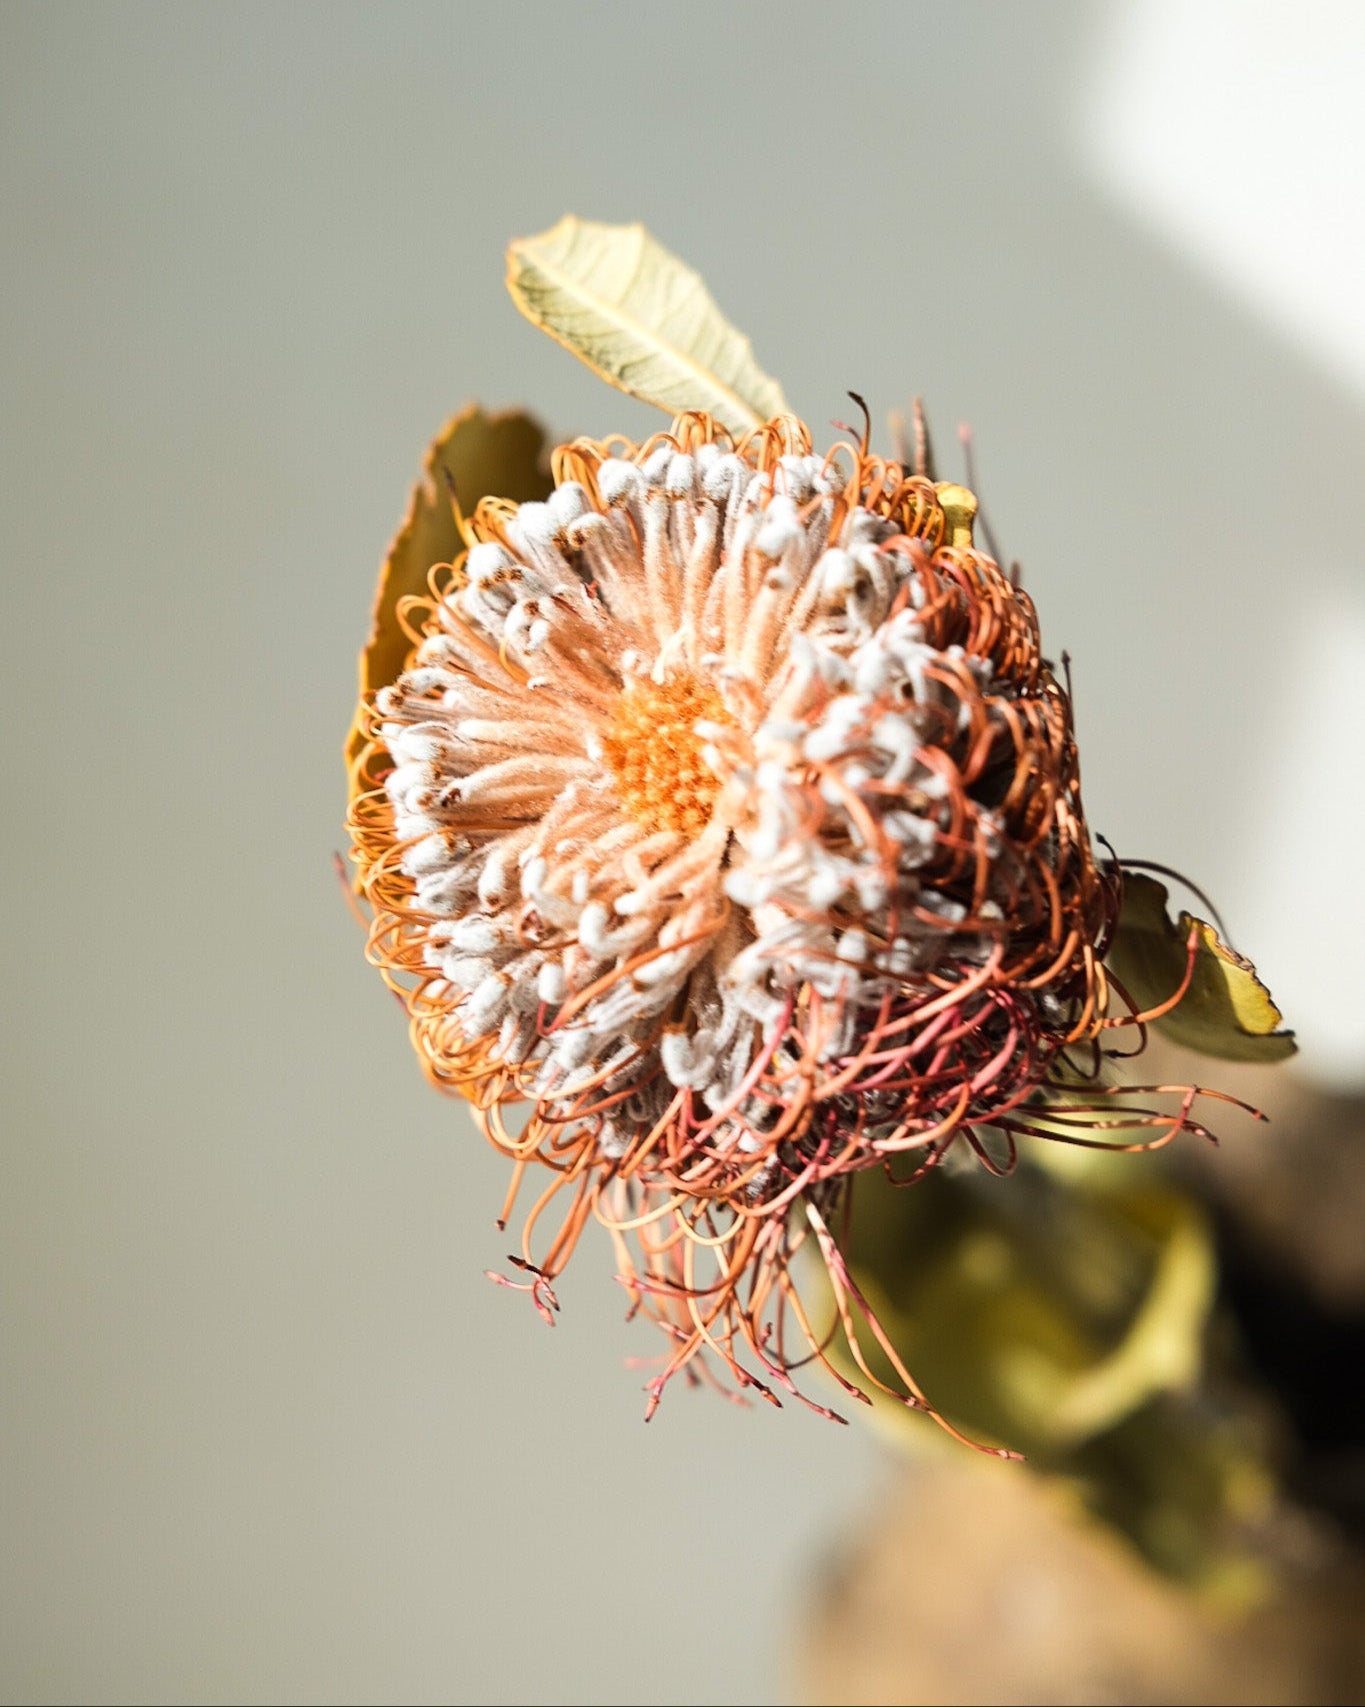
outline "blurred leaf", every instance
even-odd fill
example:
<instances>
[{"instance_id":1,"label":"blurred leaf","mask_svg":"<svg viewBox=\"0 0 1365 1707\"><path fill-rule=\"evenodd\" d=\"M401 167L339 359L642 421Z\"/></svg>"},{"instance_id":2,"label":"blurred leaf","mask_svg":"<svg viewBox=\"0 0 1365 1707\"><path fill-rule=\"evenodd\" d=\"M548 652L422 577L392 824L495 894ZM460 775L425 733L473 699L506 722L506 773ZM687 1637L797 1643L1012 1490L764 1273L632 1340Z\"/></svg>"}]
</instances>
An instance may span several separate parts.
<instances>
[{"instance_id":1,"label":"blurred leaf","mask_svg":"<svg viewBox=\"0 0 1365 1707\"><path fill-rule=\"evenodd\" d=\"M1091 1196L1029 1168L1008 1182L932 1176L911 1188L896 1188L872 1171L857 1178L847 1253L853 1272L897 1349L934 1404L968 1430L1049 1461L1119 1421L1161 1392L1190 1385L1198 1373L1202 1332L1213 1298L1214 1262L1208 1227L1189 1198L1148 1179L1124 1191ZM920 1418L887 1400L884 1419L919 1435ZM860 1343L878 1375L893 1380L870 1336Z\"/></svg>"},{"instance_id":2,"label":"blurred leaf","mask_svg":"<svg viewBox=\"0 0 1365 1707\"><path fill-rule=\"evenodd\" d=\"M674 414L690 410L706 411L734 434L744 433L787 409L780 387L756 366L749 342L721 315L700 276L659 245L641 225L613 226L566 217L548 231L509 245L507 285L519 310L602 376L625 392Z\"/></svg>"},{"instance_id":3,"label":"blurred leaf","mask_svg":"<svg viewBox=\"0 0 1365 1707\"><path fill-rule=\"evenodd\" d=\"M1149 1176L1096 1194L1026 1165L1010 1180L934 1174L911 1187L895 1187L873 1170L857 1176L845 1251L857 1284L928 1399L973 1438L1023 1450L1033 1470L1065 1478L1097 1515L1123 1534L1157 1569L1208 1594L1232 1599L1249 1581L1240 1531L1268 1497L1268 1476L1255 1446L1193 1396L1217 1274L1210 1232L1193 1199ZM890 1437L913 1450L930 1447L948 1438L917 1413L874 1391L874 1415ZM869 1333L859 1332L859 1344L873 1372L894 1385L891 1367ZM829 1353L845 1376L867 1384L837 1338ZM817 1268L812 1292L829 1291Z\"/></svg>"},{"instance_id":4,"label":"blurred leaf","mask_svg":"<svg viewBox=\"0 0 1365 1707\"><path fill-rule=\"evenodd\" d=\"M1156 1242L1156 1256L1147 1289L1117 1348L1077 1375L1058 1398L1054 1426L1059 1438L1084 1439L1100 1432L1156 1394L1192 1387L1200 1371L1203 1329L1215 1294L1216 1264L1208 1228L1192 1202L1171 1190L1138 1189L1126 1194L1122 1209L1127 1217L1144 1225Z\"/></svg>"},{"instance_id":5,"label":"blurred leaf","mask_svg":"<svg viewBox=\"0 0 1365 1707\"><path fill-rule=\"evenodd\" d=\"M530 416L512 411L491 416L471 404L447 422L427 451L422 479L414 486L406 514L381 569L372 614L370 633L359 660L360 696L396 681L412 645L398 618L398 606L403 597L427 595L430 568L452 561L466 549L456 519L450 481L467 518L484 496L501 496L518 502L545 499L553 484L542 460L545 432ZM358 767L366 742L358 710L344 745L352 799L373 784Z\"/></svg>"},{"instance_id":6,"label":"blurred leaf","mask_svg":"<svg viewBox=\"0 0 1365 1707\"><path fill-rule=\"evenodd\" d=\"M1231 1416L1164 1394L1123 1419L1116 1427L1088 1441L1059 1468L1091 1514L1124 1535L1156 1570L1196 1590L1207 1603L1226 1613L1241 1613L1263 1598L1272 1580L1255 1541L1275 1499L1275 1482L1253 1432Z\"/></svg>"},{"instance_id":7,"label":"blurred leaf","mask_svg":"<svg viewBox=\"0 0 1365 1707\"><path fill-rule=\"evenodd\" d=\"M1170 1041L1221 1059L1267 1064L1284 1059L1297 1051L1293 1033L1278 1030L1282 1016L1249 961L1223 943L1213 926L1183 911L1173 924L1167 912L1167 892L1163 884L1143 874L1124 873L1122 909L1117 933L1106 961L1140 1011L1161 1005L1178 989L1186 973L1188 936L1192 927L1199 939L1192 979L1187 993L1171 1012L1152 1022Z\"/></svg>"}]
</instances>

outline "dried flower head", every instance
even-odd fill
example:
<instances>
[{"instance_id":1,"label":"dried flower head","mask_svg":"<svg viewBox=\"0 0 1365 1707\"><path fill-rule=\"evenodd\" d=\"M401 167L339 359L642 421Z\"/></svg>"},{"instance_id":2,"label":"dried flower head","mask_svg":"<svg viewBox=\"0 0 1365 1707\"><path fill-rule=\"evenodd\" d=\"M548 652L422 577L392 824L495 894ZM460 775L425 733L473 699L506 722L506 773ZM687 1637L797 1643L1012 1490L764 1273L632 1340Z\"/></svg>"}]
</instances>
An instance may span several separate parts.
<instances>
[{"instance_id":1,"label":"dried flower head","mask_svg":"<svg viewBox=\"0 0 1365 1707\"><path fill-rule=\"evenodd\" d=\"M858 1311L879 1331L840 1256L840 1218L860 1169L916 1178L959 1146L999 1172L1012 1167L1017 1136L1039 1132L1039 1093L1091 1077L1111 1004L1104 962L1122 894L1118 866L1097 864L1084 818L1069 696L1042 655L1032 601L973 541L974 495L849 443L817 453L804 424L785 414L743 433L691 411L646 443L576 441L555 452L547 502L483 501L463 525L467 551L432 570L425 599L409 602L410 655L398 677L365 700L360 772L377 783L354 801L351 822L361 889L373 912L369 949L409 1007L414 1044L431 1079L468 1099L486 1136L515 1163L505 1218L523 1185L534 1193L514 1282L552 1319L555 1281L590 1219L609 1229L632 1300L671 1340L648 1386L651 1412L672 1375L709 1373L772 1398L842 1330L869 1381L851 1326ZM795 1284L794 1256L810 1242L827 1264L840 1322L813 1321ZM1048 1109L1048 1134L1111 1124L1094 1088ZM1192 1129L1190 1091L1172 1116L1130 1111L1113 1124ZM906 1404L931 1409L885 1342Z\"/></svg>"}]
</instances>

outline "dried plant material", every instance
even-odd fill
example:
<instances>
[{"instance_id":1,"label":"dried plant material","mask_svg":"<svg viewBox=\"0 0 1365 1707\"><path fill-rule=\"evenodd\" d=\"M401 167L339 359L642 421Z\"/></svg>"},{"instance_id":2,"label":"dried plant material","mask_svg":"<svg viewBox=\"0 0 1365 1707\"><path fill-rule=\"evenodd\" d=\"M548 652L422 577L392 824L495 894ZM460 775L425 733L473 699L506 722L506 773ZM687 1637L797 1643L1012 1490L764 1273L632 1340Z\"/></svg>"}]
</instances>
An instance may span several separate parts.
<instances>
[{"instance_id":1,"label":"dried plant material","mask_svg":"<svg viewBox=\"0 0 1365 1707\"><path fill-rule=\"evenodd\" d=\"M1197 1091L1135 1107L1070 1071L1071 1053L1139 1020L1109 1013L1099 955L1116 922L1121 878L1098 865L1082 813L1069 699L1042 656L1032 602L970 542L970 494L928 482L849 444L815 455L805 426L788 417L735 441L707 416L685 416L646 444L575 442L554 453L555 489L546 503L480 505L465 558L434 576L419 639L401 674L368 707L369 775L387 774L351 813L362 890L375 911L370 951L406 992L417 1049L432 1080L469 1098L489 1138L518 1165L548 1170L516 1267L546 1318L557 1308L551 1285L592 1217L615 1236L623 1281L673 1344L650 1388L652 1408L673 1375L706 1367L769 1397L796 1390L791 1370L825 1350L796 1291L791 1262L803 1242L820 1250L846 1327L865 1312L833 1231L846 1184L861 1169L927 1172L957 1146L1007 1173L1020 1136L1140 1150L1204 1128L1191 1115ZM863 1366L862 1377L916 1409L932 1408L893 1353L890 1376ZM564 1215L542 1241L537 1230L558 1193ZM519 1102L531 1112L514 1133L503 1110Z\"/></svg>"},{"instance_id":2,"label":"dried plant material","mask_svg":"<svg viewBox=\"0 0 1365 1707\"><path fill-rule=\"evenodd\" d=\"M459 526L456 504L469 516L485 496L517 502L547 497L552 482L543 460L544 430L525 414L510 411L490 416L471 404L446 423L427 450L422 477L412 489L408 510L381 569L373 607L370 633L359 659L360 702L397 678L417 636L407 616L414 604L430 597L429 577L433 567L451 563L467 548ZM358 712L344 746L352 800L373 782L355 769L366 742Z\"/></svg>"},{"instance_id":3,"label":"dried plant material","mask_svg":"<svg viewBox=\"0 0 1365 1707\"><path fill-rule=\"evenodd\" d=\"M642 225L612 226L566 217L544 234L514 242L508 252L507 286L521 311L614 386L671 414L704 410L731 433L742 434L787 411L780 387L756 366L748 339L737 332L716 306L701 278L655 241Z\"/></svg>"},{"instance_id":4,"label":"dried plant material","mask_svg":"<svg viewBox=\"0 0 1365 1707\"><path fill-rule=\"evenodd\" d=\"M1219 1059L1268 1064L1286 1059L1297 1050L1292 1032L1279 1030L1282 1016L1250 962L1223 942L1213 926L1185 912L1173 923L1167 910L1167 889L1159 881L1132 871L1125 874L1119 929L1107 955L1107 965L1139 1009L1155 1008L1180 987L1186 973L1190 932L1196 933L1197 947L1186 991L1173 1009L1152 1021L1172 1042Z\"/></svg>"},{"instance_id":5,"label":"dried plant material","mask_svg":"<svg viewBox=\"0 0 1365 1707\"><path fill-rule=\"evenodd\" d=\"M664 1333L646 1414L677 1375L835 1414L799 1389L798 1371L821 1364L857 1403L876 1391L958 1433L916 1383L849 1260L847 1213L854 1179L918 1180L954 1156L1006 1176L1026 1139L1135 1152L1198 1134L1198 1086L1110 1084L1109 1061L1188 996L1204 950L1196 934L1147 1007L1105 973L1128 880L1119 861L1101 859L1085 822L1070 696L1045 659L1032 600L975 541L976 494L872 453L868 436L820 451L693 275L642 232L569 220L511 248L509 286L524 312L616 385L680 413L647 442L573 440L552 455L553 487L521 500L508 482L467 512L477 481L455 472L466 519L438 515L435 456L387 570L363 674L350 823L359 890L372 911L368 950L408 1009L416 1052L434 1084L467 1098L486 1137L514 1163L502 1225L524 1186L535 1192L509 1276L552 1323L556 1281L590 1220L608 1230L632 1305ZM1145 1308L1042 1408L1071 1440L1190 1365L1190 1320L1208 1291L1197 1231L1171 1232ZM836 1343L797 1285L801 1249L823 1263ZM528 486L538 481L535 440L520 440Z\"/></svg>"}]
</instances>

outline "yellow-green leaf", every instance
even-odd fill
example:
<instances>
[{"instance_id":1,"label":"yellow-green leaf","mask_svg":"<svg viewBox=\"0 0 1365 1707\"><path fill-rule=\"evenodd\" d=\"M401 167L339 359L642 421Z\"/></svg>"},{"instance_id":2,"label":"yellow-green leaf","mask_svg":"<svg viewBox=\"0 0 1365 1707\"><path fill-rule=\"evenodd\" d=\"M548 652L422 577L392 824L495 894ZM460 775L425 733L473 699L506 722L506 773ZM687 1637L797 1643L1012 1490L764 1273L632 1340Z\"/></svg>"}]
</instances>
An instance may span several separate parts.
<instances>
[{"instance_id":1,"label":"yellow-green leaf","mask_svg":"<svg viewBox=\"0 0 1365 1707\"><path fill-rule=\"evenodd\" d=\"M1152 1023L1173 1042L1218 1058L1266 1064L1287 1058L1297 1050L1292 1032L1279 1029L1282 1016L1249 961L1225 944L1212 925L1183 911L1174 924L1167 913L1167 890L1159 881L1138 873L1125 873L1121 922L1106 962L1140 1011L1159 1006L1178 989L1186 971L1190 930L1197 932L1198 944L1190 987L1174 1010Z\"/></svg>"},{"instance_id":2,"label":"yellow-green leaf","mask_svg":"<svg viewBox=\"0 0 1365 1707\"><path fill-rule=\"evenodd\" d=\"M1193 1201L1178 1193L1150 1187L1133 1187L1120 1202L1125 1218L1150 1236L1156 1253L1149 1282L1120 1342L1107 1355L1073 1376L1060 1394L1052 1421L1058 1438L1084 1439L1101 1432L1159 1392L1192 1388L1200 1372L1203 1327L1214 1298L1216 1263L1210 1231Z\"/></svg>"},{"instance_id":3,"label":"yellow-green leaf","mask_svg":"<svg viewBox=\"0 0 1365 1707\"><path fill-rule=\"evenodd\" d=\"M532 418L517 411L489 415L471 404L446 423L427 451L422 478L414 485L408 509L381 568L373 609L370 633L359 659L360 697L397 680L412 645L398 618L400 600L428 592L428 573L433 566L452 561L465 550L455 515L451 483L467 518L484 496L506 497L517 502L545 499L552 486L542 460L545 432ZM359 764L366 742L358 710L344 745L352 799L372 784Z\"/></svg>"},{"instance_id":4,"label":"yellow-green leaf","mask_svg":"<svg viewBox=\"0 0 1365 1707\"><path fill-rule=\"evenodd\" d=\"M909 1188L894 1188L873 1172L858 1177L847 1255L861 1290L928 1397L960 1425L1049 1463L1116 1423L1158 1393L1188 1386L1199 1370L1201 1332L1213 1297L1213 1258L1209 1232L1192 1201L1147 1180L1101 1196L1072 1190L1042 1176L1022 1173L1003 1190L991 1182L934 1177ZM914 1414L874 1393L874 1407L894 1431L907 1430L910 1441L928 1433ZM896 1384L872 1336L858 1334L876 1373ZM836 1337L830 1355L856 1381L852 1359ZM828 1287L817 1274L814 1291Z\"/></svg>"},{"instance_id":5,"label":"yellow-green leaf","mask_svg":"<svg viewBox=\"0 0 1365 1707\"><path fill-rule=\"evenodd\" d=\"M509 245L507 285L520 311L622 391L676 414L691 410L708 412L731 433L744 433L787 409L780 386L757 367L748 341L722 316L699 275L659 245L641 225L614 226L566 217L548 231Z\"/></svg>"},{"instance_id":6,"label":"yellow-green leaf","mask_svg":"<svg viewBox=\"0 0 1365 1707\"><path fill-rule=\"evenodd\" d=\"M974 1439L1022 1449L1035 1471L1061 1477L1161 1570L1207 1594L1227 1596L1247 1575L1235 1532L1239 1520L1269 1497L1264 1466L1196 1395L1216 1276L1211 1227L1192 1198L1130 1165L1126 1182L1097 1193L1071 1187L1025 1164L1010 1182L940 1172L904 1189L871 1170L856 1177L844 1250L852 1275L888 1337L930 1401ZM874 1390L872 1416L889 1438L913 1451L955 1448L921 1416ZM802 1288L820 1328L836 1319L828 1278L814 1260ZM854 1316L863 1357L881 1380L897 1385L888 1358ZM829 1342L829 1356L844 1377L866 1387L866 1379L837 1332Z\"/></svg>"}]
</instances>

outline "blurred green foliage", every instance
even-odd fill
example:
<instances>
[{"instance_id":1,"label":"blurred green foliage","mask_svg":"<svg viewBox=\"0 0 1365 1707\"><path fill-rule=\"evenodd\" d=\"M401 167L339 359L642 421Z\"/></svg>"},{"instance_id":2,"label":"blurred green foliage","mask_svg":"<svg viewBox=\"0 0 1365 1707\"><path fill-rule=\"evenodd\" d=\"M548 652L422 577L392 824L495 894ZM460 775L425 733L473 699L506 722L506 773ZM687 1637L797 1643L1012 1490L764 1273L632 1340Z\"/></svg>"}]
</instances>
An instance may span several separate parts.
<instances>
[{"instance_id":1,"label":"blurred green foliage","mask_svg":"<svg viewBox=\"0 0 1365 1707\"><path fill-rule=\"evenodd\" d=\"M1210 1230L1196 1202L1135 1157L1083 1157L1040 1143L1009 1180L978 1171L932 1173L912 1186L896 1186L876 1170L857 1176L845 1246L853 1277L929 1401L972 1437L1023 1451L1032 1469L1067 1481L1087 1510L1122 1534L1156 1570L1217 1602L1243 1605L1265 1586L1250 1538L1251 1525L1271 1504L1273 1484L1256 1431L1236 1410L1215 1403L1201 1382L1207 1326L1214 1303L1216 1264ZM884 1394L873 1396L878 1418L899 1442L914 1448L956 1447L929 1419ZM872 1371L894 1389L898 1384L887 1358L861 1323L858 1343ZM866 1387L847 1348L835 1341L829 1352L840 1369Z\"/></svg>"}]
</instances>

